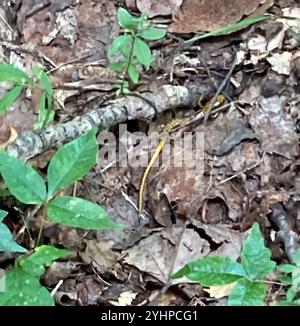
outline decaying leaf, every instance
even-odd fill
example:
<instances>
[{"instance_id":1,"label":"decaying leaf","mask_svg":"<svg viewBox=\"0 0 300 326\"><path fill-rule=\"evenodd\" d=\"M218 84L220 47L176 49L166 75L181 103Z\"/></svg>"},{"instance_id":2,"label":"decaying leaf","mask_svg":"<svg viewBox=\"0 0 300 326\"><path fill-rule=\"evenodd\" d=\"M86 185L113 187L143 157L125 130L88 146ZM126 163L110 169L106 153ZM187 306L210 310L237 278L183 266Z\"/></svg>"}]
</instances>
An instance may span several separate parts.
<instances>
[{"instance_id":1,"label":"decaying leaf","mask_svg":"<svg viewBox=\"0 0 300 326\"><path fill-rule=\"evenodd\" d=\"M183 1L184 0L163 0L159 1L147 0L137 0L136 3L137 6L140 11L145 13L149 17L159 16L170 15L180 7Z\"/></svg>"},{"instance_id":2,"label":"decaying leaf","mask_svg":"<svg viewBox=\"0 0 300 326\"><path fill-rule=\"evenodd\" d=\"M110 303L114 306L127 306L131 305L133 300L135 299L138 294L131 291L127 291L120 294L120 296L117 301L110 300L109 303Z\"/></svg>"},{"instance_id":3,"label":"decaying leaf","mask_svg":"<svg viewBox=\"0 0 300 326\"><path fill-rule=\"evenodd\" d=\"M183 226L180 227L172 227L153 234L142 240L135 246L125 251L127 255L124 260L127 264L132 265L163 283L167 282L174 266L174 270L178 269L187 263L188 261L202 257L209 253L209 245L207 241L203 239L201 239L197 232L187 228L182 236Z\"/></svg>"},{"instance_id":4,"label":"decaying leaf","mask_svg":"<svg viewBox=\"0 0 300 326\"><path fill-rule=\"evenodd\" d=\"M121 256L118 252L111 250L111 243L107 241L86 240L86 248L84 252L80 253L81 258L84 262L89 264L93 264L99 273L103 274L108 272L112 272L115 265Z\"/></svg>"},{"instance_id":5,"label":"decaying leaf","mask_svg":"<svg viewBox=\"0 0 300 326\"><path fill-rule=\"evenodd\" d=\"M271 153L276 153L288 158L292 158L299 155L299 151L298 138L297 134L294 130L294 122L283 109L288 98L277 95L269 98L262 98L252 111L250 118L250 123L255 132L260 138L261 145L264 151Z\"/></svg>"},{"instance_id":6,"label":"decaying leaf","mask_svg":"<svg viewBox=\"0 0 300 326\"><path fill-rule=\"evenodd\" d=\"M204 290L209 293L211 297L218 299L228 296L230 294L236 283L236 282L233 283L225 285L213 286L204 289Z\"/></svg>"},{"instance_id":7,"label":"decaying leaf","mask_svg":"<svg viewBox=\"0 0 300 326\"><path fill-rule=\"evenodd\" d=\"M257 0L253 1L243 0L185 0L180 9L174 16L174 23L170 25L169 31L180 33L185 33L201 31L210 31L238 21L245 15L246 16L252 13L259 5L264 4L267 0Z\"/></svg>"},{"instance_id":8,"label":"decaying leaf","mask_svg":"<svg viewBox=\"0 0 300 326\"><path fill-rule=\"evenodd\" d=\"M286 51L282 53L276 53L271 55L267 60L270 63L273 70L280 74L286 75L290 75L292 64L291 66L292 57L292 53L290 52L286 52Z\"/></svg>"}]
</instances>

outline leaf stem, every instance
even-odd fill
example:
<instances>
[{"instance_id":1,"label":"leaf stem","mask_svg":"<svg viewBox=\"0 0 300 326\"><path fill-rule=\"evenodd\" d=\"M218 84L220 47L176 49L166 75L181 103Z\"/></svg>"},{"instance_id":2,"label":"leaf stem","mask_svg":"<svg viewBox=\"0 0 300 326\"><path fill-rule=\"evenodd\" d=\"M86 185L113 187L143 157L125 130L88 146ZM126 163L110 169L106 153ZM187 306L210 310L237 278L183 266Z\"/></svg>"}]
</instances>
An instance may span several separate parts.
<instances>
[{"instance_id":1,"label":"leaf stem","mask_svg":"<svg viewBox=\"0 0 300 326\"><path fill-rule=\"evenodd\" d=\"M45 223L46 220L45 215L46 217L45 205L42 206L41 223L38 236L36 243L35 248L38 247L38 246L40 242L41 238Z\"/></svg>"},{"instance_id":2,"label":"leaf stem","mask_svg":"<svg viewBox=\"0 0 300 326\"><path fill-rule=\"evenodd\" d=\"M129 68L130 67L133 55L133 52L134 46L137 36L134 32L132 32L132 36L133 38L132 42L129 56L126 68L124 74L121 86L121 94L124 94L124 86L126 81L125 78L128 77L129 85L131 82L128 72Z\"/></svg>"}]
</instances>

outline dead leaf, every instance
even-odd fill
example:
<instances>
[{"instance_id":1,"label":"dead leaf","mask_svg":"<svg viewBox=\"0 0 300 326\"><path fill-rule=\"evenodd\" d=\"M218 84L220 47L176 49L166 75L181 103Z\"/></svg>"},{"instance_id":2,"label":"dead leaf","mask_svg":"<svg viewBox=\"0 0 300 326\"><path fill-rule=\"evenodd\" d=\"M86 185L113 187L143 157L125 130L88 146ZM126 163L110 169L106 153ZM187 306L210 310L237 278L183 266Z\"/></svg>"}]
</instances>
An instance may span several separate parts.
<instances>
[{"instance_id":1,"label":"dead leaf","mask_svg":"<svg viewBox=\"0 0 300 326\"><path fill-rule=\"evenodd\" d=\"M158 1L154 0L136 0L136 4L139 10L144 13L149 17L159 16L170 15L180 7L183 1L184 0L162 0Z\"/></svg>"},{"instance_id":2,"label":"dead leaf","mask_svg":"<svg viewBox=\"0 0 300 326\"><path fill-rule=\"evenodd\" d=\"M1 143L0 144L0 149L4 149L10 144L14 142L18 135L16 130L14 129L16 128L10 127L10 134L9 139Z\"/></svg>"},{"instance_id":3,"label":"dead leaf","mask_svg":"<svg viewBox=\"0 0 300 326\"><path fill-rule=\"evenodd\" d=\"M238 282L235 282L230 284L224 285L212 286L208 288L205 288L204 291L209 293L211 298L212 297L218 299L225 297L229 295L236 284Z\"/></svg>"},{"instance_id":4,"label":"dead leaf","mask_svg":"<svg viewBox=\"0 0 300 326\"><path fill-rule=\"evenodd\" d=\"M51 266L46 272L43 278L44 281L47 286L52 287L50 286L55 286L61 279L64 280L68 278L71 274L79 271L79 267L80 263L69 261L65 262L54 262Z\"/></svg>"},{"instance_id":5,"label":"dead leaf","mask_svg":"<svg viewBox=\"0 0 300 326\"><path fill-rule=\"evenodd\" d=\"M129 306L131 305L133 300L135 299L138 294L131 291L129 291L121 293L119 299L118 297L118 301L113 301L111 300L107 302L111 303L114 306Z\"/></svg>"},{"instance_id":6,"label":"dead leaf","mask_svg":"<svg viewBox=\"0 0 300 326\"><path fill-rule=\"evenodd\" d=\"M247 233L239 232L231 229L229 225L222 224L214 225L210 224L210 225L205 224L193 219L192 223L196 227L204 231L212 240L214 242L221 245L216 250L211 252L208 256L226 256L230 257L235 260L239 258L242 246L243 243L247 236Z\"/></svg>"},{"instance_id":7,"label":"dead leaf","mask_svg":"<svg viewBox=\"0 0 300 326\"><path fill-rule=\"evenodd\" d=\"M169 30L172 32L181 33L185 33L201 31L210 31L238 21L245 15L249 15L259 7L259 5L264 4L267 0L255 0L251 1L245 0L185 0L177 13L176 12L173 18L174 22L170 25Z\"/></svg>"},{"instance_id":8,"label":"dead leaf","mask_svg":"<svg viewBox=\"0 0 300 326\"><path fill-rule=\"evenodd\" d=\"M93 264L96 268L99 273L104 274L108 272L112 272L114 267L117 262L121 257L120 253L111 250L111 243L107 241L85 240L86 248L84 252L80 253L80 255L83 261L88 264Z\"/></svg>"},{"instance_id":9,"label":"dead leaf","mask_svg":"<svg viewBox=\"0 0 300 326\"><path fill-rule=\"evenodd\" d=\"M174 272L185 265L189 261L205 256L209 253L209 245L207 241L203 239L194 231L187 228L181 238L181 241L177 251L176 248L180 239L183 227L174 227L162 230L161 232L157 232L140 241L137 245L125 251L127 255L124 259L126 263L133 266L157 279L163 283L168 281L172 266L174 266Z\"/></svg>"},{"instance_id":10,"label":"dead leaf","mask_svg":"<svg viewBox=\"0 0 300 326\"><path fill-rule=\"evenodd\" d=\"M292 58L292 53L286 51L282 53L276 53L267 58L267 60L271 65L272 70L280 74L286 75L290 75L292 64L291 66Z\"/></svg>"},{"instance_id":11,"label":"dead leaf","mask_svg":"<svg viewBox=\"0 0 300 326\"><path fill-rule=\"evenodd\" d=\"M269 153L275 153L291 159L298 155L299 153L298 137L295 131L294 121L288 115L284 110L285 105L287 98L284 96L277 95L272 97L266 98L262 97L260 101L255 106L251 113L250 119L250 123L255 132L260 138L261 146L263 150Z\"/></svg>"}]
</instances>

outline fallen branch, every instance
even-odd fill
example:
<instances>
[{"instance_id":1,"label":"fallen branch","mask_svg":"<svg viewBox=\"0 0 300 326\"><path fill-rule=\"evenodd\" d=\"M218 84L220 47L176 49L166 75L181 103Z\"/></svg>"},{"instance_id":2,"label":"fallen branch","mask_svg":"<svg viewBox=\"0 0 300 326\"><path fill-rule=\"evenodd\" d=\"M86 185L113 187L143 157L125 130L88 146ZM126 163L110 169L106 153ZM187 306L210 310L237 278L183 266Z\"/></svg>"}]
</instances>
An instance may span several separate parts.
<instances>
[{"instance_id":1,"label":"fallen branch","mask_svg":"<svg viewBox=\"0 0 300 326\"><path fill-rule=\"evenodd\" d=\"M7 147L7 151L11 156L20 158L25 161L52 148L59 146L80 136L96 126L101 131L128 120L133 120L137 119L150 121L155 115L167 110L191 105L200 94L209 93L210 87L206 84L194 85L189 87L164 85L155 94L151 93L142 93L143 99L139 96L125 96L114 100L103 107L96 105L92 106L87 113L68 122L54 125L40 131L27 131L20 134L14 142Z\"/></svg>"},{"instance_id":2,"label":"fallen branch","mask_svg":"<svg viewBox=\"0 0 300 326\"><path fill-rule=\"evenodd\" d=\"M289 222L288 221L288 217L281 204L275 204L271 207L272 209L271 221L277 226L278 230L277 234L279 239L283 242L285 249L285 251L291 263L294 263L294 259L293 256L299 245L297 242L297 234L292 230Z\"/></svg>"}]
</instances>

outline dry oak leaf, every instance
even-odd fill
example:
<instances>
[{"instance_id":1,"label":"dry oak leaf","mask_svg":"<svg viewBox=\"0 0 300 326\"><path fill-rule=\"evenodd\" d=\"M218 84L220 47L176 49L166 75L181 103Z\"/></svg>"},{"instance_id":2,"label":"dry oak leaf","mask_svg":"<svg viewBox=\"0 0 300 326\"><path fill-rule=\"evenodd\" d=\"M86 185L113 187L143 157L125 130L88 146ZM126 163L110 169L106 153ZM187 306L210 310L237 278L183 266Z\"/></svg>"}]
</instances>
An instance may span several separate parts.
<instances>
[{"instance_id":1,"label":"dry oak leaf","mask_svg":"<svg viewBox=\"0 0 300 326\"><path fill-rule=\"evenodd\" d=\"M251 15L260 5L264 4L267 0L251 0L253 1L245 0L185 0L179 10L174 14L173 19L174 22L169 26L169 31L179 33L187 33L201 31L210 31L238 21L244 16Z\"/></svg>"},{"instance_id":2,"label":"dry oak leaf","mask_svg":"<svg viewBox=\"0 0 300 326\"><path fill-rule=\"evenodd\" d=\"M136 4L139 10L144 13L150 18L155 16L164 15L170 15L181 6L183 0L159 0L161 1L153 0L136 0Z\"/></svg>"}]
</instances>

